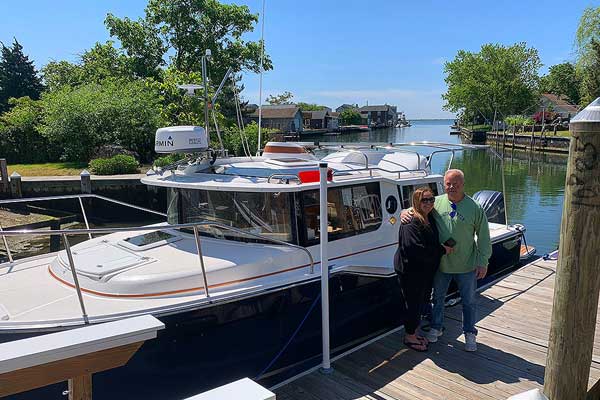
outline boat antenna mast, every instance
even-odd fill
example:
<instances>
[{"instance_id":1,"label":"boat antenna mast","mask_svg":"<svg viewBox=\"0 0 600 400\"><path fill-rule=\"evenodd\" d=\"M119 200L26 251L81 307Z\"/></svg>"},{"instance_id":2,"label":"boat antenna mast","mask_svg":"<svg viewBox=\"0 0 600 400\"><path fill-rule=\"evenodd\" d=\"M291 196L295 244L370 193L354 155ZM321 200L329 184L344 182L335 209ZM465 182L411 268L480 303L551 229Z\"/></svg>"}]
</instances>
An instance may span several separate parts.
<instances>
[{"instance_id":1,"label":"boat antenna mast","mask_svg":"<svg viewBox=\"0 0 600 400\"><path fill-rule=\"evenodd\" d=\"M259 102L258 125L258 135L257 152L257 156L260 156L261 152L262 136L261 126L262 124L262 87L264 63L264 33L265 11L265 0L263 0L262 3L261 28L261 50L260 61L259 92Z\"/></svg>"}]
</instances>

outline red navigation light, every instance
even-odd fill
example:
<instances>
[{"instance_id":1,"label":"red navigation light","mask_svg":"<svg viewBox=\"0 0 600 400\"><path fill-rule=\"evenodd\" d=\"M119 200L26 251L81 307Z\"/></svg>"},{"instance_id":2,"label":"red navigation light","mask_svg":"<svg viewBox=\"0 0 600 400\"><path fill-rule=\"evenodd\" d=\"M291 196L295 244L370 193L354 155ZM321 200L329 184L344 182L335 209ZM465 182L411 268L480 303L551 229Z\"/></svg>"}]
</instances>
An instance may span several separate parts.
<instances>
[{"instance_id":1,"label":"red navigation light","mask_svg":"<svg viewBox=\"0 0 600 400\"><path fill-rule=\"evenodd\" d=\"M320 171L318 170L305 170L307 171L302 171L298 173L298 176L301 182L302 183L320 182ZM330 168L328 168L327 173L327 181L332 181L333 179L333 170Z\"/></svg>"}]
</instances>

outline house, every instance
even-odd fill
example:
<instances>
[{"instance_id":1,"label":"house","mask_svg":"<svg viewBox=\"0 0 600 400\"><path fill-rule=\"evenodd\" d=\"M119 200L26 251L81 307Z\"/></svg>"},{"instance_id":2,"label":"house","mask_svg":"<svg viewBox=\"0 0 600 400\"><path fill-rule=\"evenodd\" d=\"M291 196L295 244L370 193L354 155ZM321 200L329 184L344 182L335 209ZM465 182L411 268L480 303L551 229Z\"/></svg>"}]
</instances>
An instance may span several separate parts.
<instances>
[{"instance_id":1,"label":"house","mask_svg":"<svg viewBox=\"0 0 600 400\"><path fill-rule=\"evenodd\" d=\"M373 105L360 107L358 110L361 115L362 123L367 125L379 127L392 127L396 125L397 121L397 107L388 105Z\"/></svg>"},{"instance_id":2,"label":"house","mask_svg":"<svg viewBox=\"0 0 600 400\"><path fill-rule=\"evenodd\" d=\"M330 117L329 124L327 127L332 130L337 130L339 127L339 117L340 113L338 112L331 112L329 113Z\"/></svg>"},{"instance_id":3,"label":"house","mask_svg":"<svg viewBox=\"0 0 600 400\"><path fill-rule=\"evenodd\" d=\"M283 133L298 132L302 131L303 125L303 118L302 113L297 105L292 104L290 105L263 105L262 110L261 127L273 129ZM251 121L256 121L258 124L259 115L259 111L258 109L248 116Z\"/></svg>"},{"instance_id":4,"label":"house","mask_svg":"<svg viewBox=\"0 0 600 400\"><path fill-rule=\"evenodd\" d=\"M336 108L336 112L339 113L340 113L348 109L357 109L359 108L357 104L354 105L350 104L342 104L342 105Z\"/></svg>"},{"instance_id":5,"label":"house","mask_svg":"<svg viewBox=\"0 0 600 400\"><path fill-rule=\"evenodd\" d=\"M551 111L558 114L563 118L568 119L571 117L576 115L579 111L579 107L570 103L566 97L562 95L557 95L549 93L543 93L540 98L540 103L539 107L538 112L547 111Z\"/></svg>"},{"instance_id":6,"label":"house","mask_svg":"<svg viewBox=\"0 0 600 400\"><path fill-rule=\"evenodd\" d=\"M304 127L307 129L337 129L338 127L339 113L335 113L334 113L327 109L321 109L323 110L309 111L304 111L302 112L304 123ZM331 115L335 114L335 116Z\"/></svg>"}]
</instances>

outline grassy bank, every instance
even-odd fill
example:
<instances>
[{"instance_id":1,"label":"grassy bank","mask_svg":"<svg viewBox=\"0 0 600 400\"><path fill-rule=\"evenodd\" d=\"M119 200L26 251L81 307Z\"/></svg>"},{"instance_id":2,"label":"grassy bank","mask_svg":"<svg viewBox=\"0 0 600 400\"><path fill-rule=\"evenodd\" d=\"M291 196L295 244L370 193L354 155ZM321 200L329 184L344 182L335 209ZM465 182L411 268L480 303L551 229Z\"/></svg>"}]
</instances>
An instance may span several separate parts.
<instances>
[{"instance_id":1,"label":"grassy bank","mask_svg":"<svg viewBox=\"0 0 600 400\"><path fill-rule=\"evenodd\" d=\"M82 162L61 162L57 163L29 164L8 164L8 171L9 175L16 171L22 176L32 177L35 176L78 176L82 170L86 169L89 171L88 163ZM153 166L145 164L140 166L138 173L145 173Z\"/></svg>"},{"instance_id":2,"label":"grassy bank","mask_svg":"<svg viewBox=\"0 0 600 400\"><path fill-rule=\"evenodd\" d=\"M68 176L79 175L81 171L87 168L87 163L83 162L64 162L60 163L27 164L8 164L8 173L11 174L16 171L22 176Z\"/></svg>"}]
</instances>

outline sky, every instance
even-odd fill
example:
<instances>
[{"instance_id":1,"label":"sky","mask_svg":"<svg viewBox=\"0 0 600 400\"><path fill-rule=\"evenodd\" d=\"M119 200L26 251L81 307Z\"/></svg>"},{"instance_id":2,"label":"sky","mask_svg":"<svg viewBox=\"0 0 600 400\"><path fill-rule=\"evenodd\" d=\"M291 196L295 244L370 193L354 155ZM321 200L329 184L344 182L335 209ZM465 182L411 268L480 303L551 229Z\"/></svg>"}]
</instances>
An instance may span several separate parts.
<instances>
[{"instance_id":1,"label":"sky","mask_svg":"<svg viewBox=\"0 0 600 400\"><path fill-rule=\"evenodd\" d=\"M305 0L301 2L288 0L266 0L265 19L265 47L275 67L263 75L263 101L268 95L290 91L294 96L294 100L325 105L334 109L344 103L395 105L411 119L434 118L453 118L453 114L444 110L441 96L446 90L443 68L444 61L452 60L460 49L476 52L485 43L499 43L507 45L522 41L537 49L544 66L540 72L545 73L549 66L574 59L573 43L580 16L585 8L600 6L598 1L468 1L409 1ZM16 37L38 69L53 60L78 61L78 55L97 43L111 39L103 23L107 13L135 19L143 16L147 0L27 0L2 2L0 16L0 41L8 45ZM245 73L243 98L255 104L259 99L259 79L257 74ZM262 0L227 0L234 3L247 5L253 13L261 12ZM260 39L260 24L255 31L246 35L245 40Z\"/></svg>"}]
</instances>

